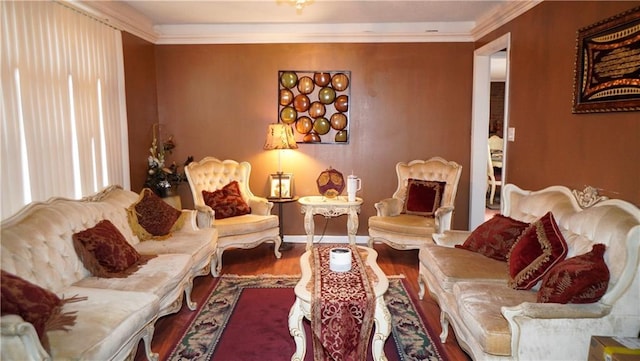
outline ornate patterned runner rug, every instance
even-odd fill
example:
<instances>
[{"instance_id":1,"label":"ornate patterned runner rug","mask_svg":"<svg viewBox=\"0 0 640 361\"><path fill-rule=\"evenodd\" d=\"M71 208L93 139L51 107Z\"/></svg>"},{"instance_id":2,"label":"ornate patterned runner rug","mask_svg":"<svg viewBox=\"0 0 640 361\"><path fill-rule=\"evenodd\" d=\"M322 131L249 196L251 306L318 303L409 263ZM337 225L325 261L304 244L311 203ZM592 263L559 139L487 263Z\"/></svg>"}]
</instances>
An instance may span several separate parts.
<instances>
[{"instance_id":1,"label":"ornate patterned runner rug","mask_svg":"<svg viewBox=\"0 0 640 361\"><path fill-rule=\"evenodd\" d=\"M293 288L299 280L299 276L245 276L223 275L206 301L199 305L198 313L183 335L167 359L174 361L182 360L245 361L261 360L272 361L288 361L295 350L295 345L288 329L288 312L295 299ZM414 304L415 296L409 294L402 277L389 276L389 288L384 297L392 317L392 335L385 344L385 353L389 361L398 360L442 360L436 333L430 335L428 326L423 322L424 318ZM313 360L310 323L305 321L305 329L307 337L307 349L305 360ZM366 360L371 360L370 349Z\"/></svg>"},{"instance_id":2,"label":"ornate patterned runner rug","mask_svg":"<svg viewBox=\"0 0 640 361\"><path fill-rule=\"evenodd\" d=\"M335 246L315 246L312 252L313 256L314 282L311 310L312 317L311 326L313 330L313 342L314 360L320 361L343 360L364 361L370 338L373 322L375 302L375 297L362 260L356 246L347 246L351 251L351 270L344 272L334 272L330 270L330 263L331 251Z\"/></svg>"}]
</instances>

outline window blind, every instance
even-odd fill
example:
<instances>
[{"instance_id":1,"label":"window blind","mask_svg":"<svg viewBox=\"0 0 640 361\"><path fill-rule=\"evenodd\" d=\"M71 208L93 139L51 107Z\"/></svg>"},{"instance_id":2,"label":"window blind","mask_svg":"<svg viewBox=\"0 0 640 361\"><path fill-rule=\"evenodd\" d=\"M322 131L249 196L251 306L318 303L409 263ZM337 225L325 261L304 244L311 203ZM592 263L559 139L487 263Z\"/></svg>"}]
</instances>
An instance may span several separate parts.
<instances>
[{"instance_id":1,"label":"window blind","mask_svg":"<svg viewBox=\"0 0 640 361\"><path fill-rule=\"evenodd\" d=\"M2 24L0 56L1 63L2 121L0 183L2 205L0 218L4 219L32 201L43 201L54 196L78 198L94 193L111 184L119 184L129 190L129 170L122 42L120 31L75 10L55 2L4 2L0 3L2 9Z\"/></svg>"}]
</instances>

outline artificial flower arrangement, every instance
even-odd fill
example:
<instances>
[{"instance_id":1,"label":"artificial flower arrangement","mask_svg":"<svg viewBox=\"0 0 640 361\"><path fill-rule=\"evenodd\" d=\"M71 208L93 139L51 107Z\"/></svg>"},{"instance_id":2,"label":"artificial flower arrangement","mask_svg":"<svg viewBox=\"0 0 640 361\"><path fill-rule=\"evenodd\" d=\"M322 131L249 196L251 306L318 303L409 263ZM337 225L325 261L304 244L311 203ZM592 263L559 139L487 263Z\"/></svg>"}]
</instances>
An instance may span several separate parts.
<instances>
[{"instance_id":1,"label":"artificial flower arrangement","mask_svg":"<svg viewBox=\"0 0 640 361\"><path fill-rule=\"evenodd\" d=\"M175 147L172 135L159 146L158 141L154 131L154 135L150 151L150 155L148 158L148 167L147 178L144 186L151 189L158 195L162 197L170 196L174 194L181 182L186 181L186 176L175 162L168 166L165 166L165 156L172 153ZM183 167L187 165L193 161L193 157L189 156L183 164Z\"/></svg>"}]
</instances>

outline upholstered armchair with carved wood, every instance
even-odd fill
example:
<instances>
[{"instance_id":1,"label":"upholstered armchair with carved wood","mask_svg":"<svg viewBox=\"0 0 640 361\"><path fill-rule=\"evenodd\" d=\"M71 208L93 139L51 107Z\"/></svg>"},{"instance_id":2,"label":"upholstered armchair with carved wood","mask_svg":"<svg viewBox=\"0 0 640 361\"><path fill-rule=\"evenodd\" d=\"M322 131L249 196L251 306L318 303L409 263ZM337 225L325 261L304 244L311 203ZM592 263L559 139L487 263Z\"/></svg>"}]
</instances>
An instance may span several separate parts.
<instances>
[{"instance_id":1,"label":"upholstered armchair with carved wood","mask_svg":"<svg viewBox=\"0 0 640 361\"><path fill-rule=\"evenodd\" d=\"M369 239L368 243L370 247L375 243L384 243L391 247L399 250L418 249L424 245L433 242L430 236L434 233L441 233L451 228L457 189L462 170L462 166L455 162L438 157L434 157L427 160L414 160L408 163L401 162L397 163L396 168L398 187L391 197L374 204L378 214L369 218Z\"/></svg>"},{"instance_id":2,"label":"upholstered armchair with carved wood","mask_svg":"<svg viewBox=\"0 0 640 361\"><path fill-rule=\"evenodd\" d=\"M197 212L197 222L199 227L215 227L218 231L217 254L214 274L218 276L222 268L222 255L225 250L231 248L251 249L265 242L274 242L274 253L277 259L281 257L280 251L281 239L279 235L279 224L277 215L270 215L273 204L265 198L256 196L251 191L249 185L251 166L248 162L239 162L232 160L222 160L212 157L207 157L198 162L192 162L184 168L191 190L195 208Z\"/></svg>"}]
</instances>

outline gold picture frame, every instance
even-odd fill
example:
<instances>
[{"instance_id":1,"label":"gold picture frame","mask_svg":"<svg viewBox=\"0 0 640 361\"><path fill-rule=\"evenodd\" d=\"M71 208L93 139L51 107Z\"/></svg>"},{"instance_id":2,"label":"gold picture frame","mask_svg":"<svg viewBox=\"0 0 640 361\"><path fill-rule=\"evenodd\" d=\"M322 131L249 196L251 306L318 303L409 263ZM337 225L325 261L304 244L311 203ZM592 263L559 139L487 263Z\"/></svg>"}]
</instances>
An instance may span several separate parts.
<instances>
[{"instance_id":1,"label":"gold picture frame","mask_svg":"<svg viewBox=\"0 0 640 361\"><path fill-rule=\"evenodd\" d=\"M575 76L573 107L573 113L640 111L640 7L636 7L615 16L578 30Z\"/></svg>"},{"instance_id":2,"label":"gold picture frame","mask_svg":"<svg viewBox=\"0 0 640 361\"><path fill-rule=\"evenodd\" d=\"M293 174L289 173L275 173L269 175L270 194L269 198L280 199L289 199L293 197L292 189L293 179Z\"/></svg>"}]
</instances>

